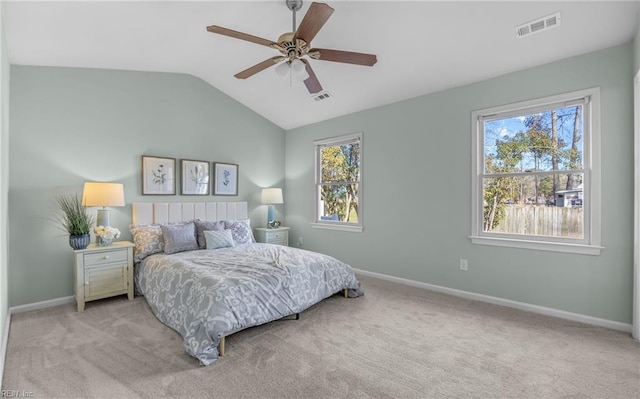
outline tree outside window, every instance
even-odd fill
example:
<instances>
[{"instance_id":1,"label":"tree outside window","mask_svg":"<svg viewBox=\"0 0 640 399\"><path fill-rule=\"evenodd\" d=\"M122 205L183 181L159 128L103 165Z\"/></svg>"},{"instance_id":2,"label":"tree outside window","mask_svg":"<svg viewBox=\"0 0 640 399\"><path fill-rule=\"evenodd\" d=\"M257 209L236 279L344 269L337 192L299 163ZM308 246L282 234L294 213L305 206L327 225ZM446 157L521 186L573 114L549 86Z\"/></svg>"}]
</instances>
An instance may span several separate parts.
<instances>
[{"instance_id":1,"label":"tree outside window","mask_svg":"<svg viewBox=\"0 0 640 399\"><path fill-rule=\"evenodd\" d=\"M361 201L362 135L358 134L330 139L316 142L316 218L315 223L327 226L362 226L361 209Z\"/></svg>"}]
</instances>

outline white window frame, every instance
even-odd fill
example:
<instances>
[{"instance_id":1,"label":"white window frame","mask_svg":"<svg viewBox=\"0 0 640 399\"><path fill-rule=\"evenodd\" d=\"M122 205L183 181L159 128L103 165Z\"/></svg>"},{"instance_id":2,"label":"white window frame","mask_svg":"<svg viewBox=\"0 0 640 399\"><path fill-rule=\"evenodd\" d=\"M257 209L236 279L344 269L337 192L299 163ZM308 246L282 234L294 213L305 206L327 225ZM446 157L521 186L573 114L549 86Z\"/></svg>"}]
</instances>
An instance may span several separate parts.
<instances>
[{"instance_id":1,"label":"white window frame","mask_svg":"<svg viewBox=\"0 0 640 399\"><path fill-rule=\"evenodd\" d=\"M314 222L310 223L313 228L353 232L363 232L363 159L364 159L363 132L356 133L314 141L314 154L315 174L314 197ZM329 221L320 219L320 202L321 194L320 190L321 176L321 149L327 147L338 146L344 144L356 142L359 142L360 150L360 174L358 184L358 222Z\"/></svg>"},{"instance_id":2,"label":"white window frame","mask_svg":"<svg viewBox=\"0 0 640 399\"><path fill-rule=\"evenodd\" d=\"M601 188L600 165L600 88L592 88L553 96L473 111L471 115L472 133L472 203L471 240L473 244L487 245L592 255L599 255L604 247L601 246ZM483 231L483 187L484 165L484 136L483 121L491 119L501 119L526 113L534 113L536 108L540 110L548 110L563 104L576 104L576 101L584 101L583 112L583 195L585 199L584 226L584 239L579 239L526 235L518 235Z\"/></svg>"}]
</instances>

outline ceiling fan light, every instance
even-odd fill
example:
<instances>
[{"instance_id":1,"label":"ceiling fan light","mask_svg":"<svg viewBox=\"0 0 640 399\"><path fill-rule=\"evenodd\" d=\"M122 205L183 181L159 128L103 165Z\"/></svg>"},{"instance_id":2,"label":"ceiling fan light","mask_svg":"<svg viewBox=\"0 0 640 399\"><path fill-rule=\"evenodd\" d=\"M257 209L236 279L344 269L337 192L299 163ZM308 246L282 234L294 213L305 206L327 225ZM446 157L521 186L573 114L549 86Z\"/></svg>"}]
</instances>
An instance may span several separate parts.
<instances>
[{"instance_id":1,"label":"ceiling fan light","mask_svg":"<svg viewBox=\"0 0 640 399\"><path fill-rule=\"evenodd\" d=\"M287 61L288 62L283 62L275 68L275 71L279 77L284 78L286 78L291 68L289 62Z\"/></svg>"},{"instance_id":2,"label":"ceiling fan light","mask_svg":"<svg viewBox=\"0 0 640 399\"><path fill-rule=\"evenodd\" d=\"M295 75L297 80L300 81L304 81L308 79L309 78L309 74L305 71L303 69L302 73L298 74Z\"/></svg>"},{"instance_id":3,"label":"ceiling fan light","mask_svg":"<svg viewBox=\"0 0 640 399\"><path fill-rule=\"evenodd\" d=\"M296 58L292 61L291 62L291 66L294 72L294 73L298 74L301 73L302 70L304 70L304 64L301 60Z\"/></svg>"},{"instance_id":4,"label":"ceiling fan light","mask_svg":"<svg viewBox=\"0 0 640 399\"><path fill-rule=\"evenodd\" d=\"M297 80L301 81L306 80L309 76L307 72L306 71L306 67L304 63L299 59L296 59L291 62L291 66L292 72L296 78Z\"/></svg>"}]
</instances>

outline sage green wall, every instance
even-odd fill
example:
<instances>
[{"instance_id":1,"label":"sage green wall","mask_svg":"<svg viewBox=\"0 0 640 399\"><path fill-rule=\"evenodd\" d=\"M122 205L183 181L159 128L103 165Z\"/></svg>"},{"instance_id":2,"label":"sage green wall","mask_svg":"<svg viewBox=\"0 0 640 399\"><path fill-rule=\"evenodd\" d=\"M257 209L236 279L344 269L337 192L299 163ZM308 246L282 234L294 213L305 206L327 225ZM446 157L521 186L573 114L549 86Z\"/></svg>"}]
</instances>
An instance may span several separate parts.
<instances>
[{"instance_id":1,"label":"sage green wall","mask_svg":"<svg viewBox=\"0 0 640 399\"><path fill-rule=\"evenodd\" d=\"M115 181L124 183L127 207L111 209L111 223L125 233L122 238L130 240L131 203L159 201L225 201L248 200L253 225L258 225L266 219L266 207L259 205L260 187L282 184L284 179L284 131L198 78L179 74L45 67L17 66L11 68L11 104L9 204L9 303L14 306L72 295L72 256L67 237L51 219L56 211L55 198L59 194L74 193L81 195L84 181ZM141 154L239 164L239 193L237 197L141 196Z\"/></svg>"},{"instance_id":2,"label":"sage green wall","mask_svg":"<svg viewBox=\"0 0 640 399\"><path fill-rule=\"evenodd\" d=\"M293 243L303 235L305 248L331 254L359 269L626 323L631 323L632 307L633 171L632 48L629 44L513 73L489 80L357 113L288 131L286 135L286 182L285 205ZM475 245L470 243L471 129L471 112L477 109L552 95L597 86L601 87L602 137L602 242L606 248L599 257ZM314 180L313 140L359 131L364 132L363 165L363 234L312 229ZM469 259L469 272L458 271L459 258Z\"/></svg>"},{"instance_id":3,"label":"sage green wall","mask_svg":"<svg viewBox=\"0 0 640 399\"><path fill-rule=\"evenodd\" d=\"M640 25L639 25L635 36L632 42L633 48L633 56L634 62L633 66L634 76L640 68Z\"/></svg>"},{"instance_id":4,"label":"sage green wall","mask_svg":"<svg viewBox=\"0 0 640 399\"><path fill-rule=\"evenodd\" d=\"M8 311L8 273L7 268L8 254L7 218L8 212L9 156L9 132L8 128L9 92L9 75L10 68L7 55L6 42L4 31L3 10L4 4L0 2L0 335L0 342L4 339ZM4 365L3 362L4 359L0 358L0 379L2 378ZM2 349L0 344L0 354Z\"/></svg>"}]
</instances>

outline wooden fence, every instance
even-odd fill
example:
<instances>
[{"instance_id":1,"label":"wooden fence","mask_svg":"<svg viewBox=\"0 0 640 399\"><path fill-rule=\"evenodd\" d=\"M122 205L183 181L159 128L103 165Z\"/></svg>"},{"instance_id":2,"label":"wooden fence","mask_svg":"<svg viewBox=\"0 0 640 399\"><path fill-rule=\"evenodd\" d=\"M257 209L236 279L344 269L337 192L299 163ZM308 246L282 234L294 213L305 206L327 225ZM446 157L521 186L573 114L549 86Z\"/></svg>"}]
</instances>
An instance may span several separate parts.
<instances>
[{"instance_id":1,"label":"wooden fence","mask_svg":"<svg viewBox=\"0 0 640 399\"><path fill-rule=\"evenodd\" d=\"M526 205L508 205L505 210L505 216L501 223L492 231L499 232L517 234L555 236L560 237L579 238L583 238L583 211L582 207L569 208L565 207Z\"/></svg>"}]
</instances>

